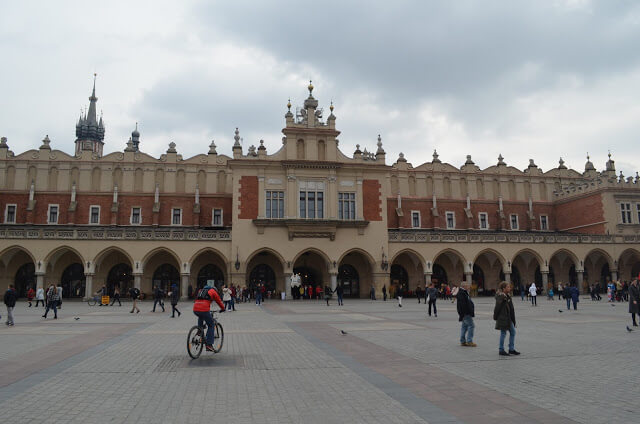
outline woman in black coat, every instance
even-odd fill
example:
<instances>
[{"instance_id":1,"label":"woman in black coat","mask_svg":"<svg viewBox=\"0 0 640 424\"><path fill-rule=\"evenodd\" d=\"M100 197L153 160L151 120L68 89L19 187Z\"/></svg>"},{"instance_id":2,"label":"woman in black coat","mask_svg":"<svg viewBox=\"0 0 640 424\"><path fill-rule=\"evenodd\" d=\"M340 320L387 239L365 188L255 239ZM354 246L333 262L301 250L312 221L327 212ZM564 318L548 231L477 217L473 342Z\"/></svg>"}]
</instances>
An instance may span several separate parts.
<instances>
[{"instance_id":1,"label":"woman in black coat","mask_svg":"<svg viewBox=\"0 0 640 424\"><path fill-rule=\"evenodd\" d=\"M636 314L640 314L640 286L637 279L632 281L629 287L629 312L632 316L633 326L638 326L636 319Z\"/></svg>"}]
</instances>

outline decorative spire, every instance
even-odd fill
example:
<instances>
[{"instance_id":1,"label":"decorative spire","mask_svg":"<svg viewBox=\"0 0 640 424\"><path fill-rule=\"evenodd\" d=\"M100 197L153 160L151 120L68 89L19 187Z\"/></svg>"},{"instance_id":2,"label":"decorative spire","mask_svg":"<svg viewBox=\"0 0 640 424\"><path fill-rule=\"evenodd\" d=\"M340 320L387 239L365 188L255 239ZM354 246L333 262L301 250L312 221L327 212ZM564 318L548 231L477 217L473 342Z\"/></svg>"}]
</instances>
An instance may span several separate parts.
<instances>
[{"instance_id":1,"label":"decorative spire","mask_svg":"<svg viewBox=\"0 0 640 424\"><path fill-rule=\"evenodd\" d=\"M432 163L441 163L441 160L439 160L439 156L435 148L434 150L432 158L433 157Z\"/></svg>"},{"instance_id":2,"label":"decorative spire","mask_svg":"<svg viewBox=\"0 0 640 424\"><path fill-rule=\"evenodd\" d=\"M261 139L259 141L260 144L258 148L259 151L266 150L266 147L264 145L264 141L265 140Z\"/></svg>"},{"instance_id":3,"label":"decorative spire","mask_svg":"<svg viewBox=\"0 0 640 424\"><path fill-rule=\"evenodd\" d=\"M98 99L97 98L95 94L96 73L94 73L94 77L93 88L91 96L89 98L90 102L89 109L87 116L87 120L90 125L92 123L97 124L97 118L96 103Z\"/></svg>"},{"instance_id":4,"label":"decorative spire","mask_svg":"<svg viewBox=\"0 0 640 424\"><path fill-rule=\"evenodd\" d=\"M234 138L235 141L233 146L234 150L236 148L241 148L239 132L238 128L236 126Z\"/></svg>"},{"instance_id":5,"label":"decorative spire","mask_svg":"<svg viewBox=\"0 0 640 424\"><path fill-rule=\"evenodd\" d=\"M334 109L333 103L331 99L330 106L330 112L332 113Z\"/></svg>"},{"instance_id":6,"label":"decorative spire","mask_svg":"<svg viewBox=\"0 0 640 424\"><path fill-rule=\"evenodd\" d=\"M335 120L336 118L334 114L333 115L334 108L333 101L331 101L329 109L330 109L330 114L328 118L326 119L331 120Z\"/></svg>"},{"instance_id":7,"label":"decorative spire","mask_svg":"<svg viewBox=\"0 0 640 424\"><path fill-rule=\"evenodd\" d=\"M376 155L385 154L385 152L382 146L382 143L380 134L378 134L377 143L377 148Z\"/></svg>"},{"instance_id":8,"label":"decorative spire","mask_svg":"<svg viewBox=\"0 0 640 424\"><path fill-rule=\"evenodd\" d=\"M138 130L138 122L136 122L134 131L131 133L131 137L132 147L135 151L139 151L139 140L140 134Z\"/></svg>"},{"instance_id":9,"label":"decorative spire","mask_svg":"<svg viewBox=\"0 0 640 424\"><path fill-rule=\"evenodd\" d=\"M497 166L506 166L506 163L504 161L503 155L499 154Z\"/></svg>"},{"instance_id":10,"label":"decorative spire","mask_svg":"<svg viewBox=\"0 0 640 424\"><path fill-rule=\"evenodd\" d=\"M611 153L609 150L608 154L608 158L609 158L606 164L606 171L611 171L615 172L615 161L611 159Z\"/></svg>"},{"instance_id":11,"label":"decorative spire","mask_svg":"<svg viewBox=\"0 0 640 424\"><path fill-rule=\"evenodd\" d=\"M567 169L567 168L564 164L565 162L560 156L558 169Z\"/></svg>"},{"instance_id":12,"label":"decorative spire","mask_svg":"<svg viewBox=\"0 0 640 424\"><path fill-rule=\"evenodd\" d=\"M356 150L354 151L354 155L358 155L362 153L362 151L360 149L360 144L356 144Z\"/></svg>"},{"instance_id":13,"label":"decorative spire","mask_svg":"<svg viewBox=\"0 0 640 424\"><path fill-rule=\"evenodd\" d=\"M98 121L96 104L98 99L95 92L96 78L97 74L94 73L94 78L92 92L89 98L90 102L89 107L83 115L82 112L79 120L76 125L76 154L80 154L81 151L90 151L99 156L102 155L105 130L102 115Z\"/></svg>"},{"instance_id":14,"label":"decorative spire","mask_svg":"<svg viewBox=\"0 0 640 424\"><path fill-rule=\"evenodd\" d=\"M596 170L593 164L590 160L590 156L589 155L587 151L587 157L586 155L587 161L585 165L585 172L591 171L595 171Z\"/></svg>"},{"instance_id":15,"label":"decorative spire","mask_svg":"<svg viewBox=\"0 0 640 424\"><path fill-rule=\"evenodd\" d=\"M209 146L209 150L208 154L217 154L216 147L214 140L212 140L210 145Z\"/></svg>"},{"instance_id":16,"label":"decorative spire","mask_svg":"<svg viewBox=\"0 0 640 424\"><path fill-rule=\"evenodd\" d=\"M0 140L0 148L7 148L9 147L7 143L7 137L1 137Z\"/></svg>"},{"instance_id":17,"label":"decorative spire","mask_svg":"<svg viewBox=\"0 0 640 424\"><path fill-rule=\"evenodd\" d=\"M43 140L42 139L43 144L40 147L40 149L49 150L51 150L50 144L50 140L47 134Z\"/></svg>"},{"instance_id":18,"label":"decorative spire","mask_svg":"<svg viewBox=\"0 0 640 424\"><path fill-rule=\"evenodd\" d=\"M176 147L176 143L172 142L169 143L169 149L165 152L168 153L177 153Z\"/></svg>"},{"instance_id":19,"label":"decorative spire","mask_svg":"<svg viewBox=\"0 0 640 424\"><path fill-rule=\"evenodd\" d=\"M476 164L472 161L472 156L467 154L466 159L465 165L472 165Z\"/></svg>"},{"instance_id":20,"label":"decorative spire","mask_svg":"<svg viewBox=\"0 0 640 424\"><path fill-rule=\"evenodd\" d=\"M293 116L292 112L291 111L291 106L292 106L290 98L289 97L287 105L287 109L288 109L285 115L285 118L292 118Z\"/></svg>"},{"instance_id":21,"label":"decorative spire","mask_svg":"<svg viewBox=\"0 0 640 424\"><path fill-rule=\"evenodd\" d=\"M624 176L622 171L620 171L619 176L619 182L624 182Z\"/></svg>"},{"instance_id":22,"label":"decorative spire","mask_svg":"<svg viewBox=\"0 0 640 424\"><path fill-rule=\"evenodd\" d=\"M397 162L407 162L406 157L405 159L404 153L400 152L399 154L399 158L398 158Z\"/></svg>"},{"instance_id":23,"label":"decorative spire","mask_svg":"<svg viewBox=\"0 0 640 424\"><path fill-rule=\"evenodd\" d=\"M314 87L311 80L310 79L308 87L309 93L309 97L313 98L312 94L312 90L313 92Z\"/></svg>"},{"instance_id":24,"label":"decorative spire","mask_svg":"<svg viewBox=\"0 0 640 424\"><path fill-rule=\"evenodd\" d=\"M289 112L290 112L292 104L291 103L290 97L288 100L287 107Z\"/></svg>"},{"instance_id":25,"label":"decorative spire","mask_svg":"<svg viewBox=\"0 0 640 424\"><path fill-rule=\"evenodd\" d=\"M534 161L534 159L529 159L529 163L528 168L537 168L537 166Z\"/></svg>"}]
</instances>

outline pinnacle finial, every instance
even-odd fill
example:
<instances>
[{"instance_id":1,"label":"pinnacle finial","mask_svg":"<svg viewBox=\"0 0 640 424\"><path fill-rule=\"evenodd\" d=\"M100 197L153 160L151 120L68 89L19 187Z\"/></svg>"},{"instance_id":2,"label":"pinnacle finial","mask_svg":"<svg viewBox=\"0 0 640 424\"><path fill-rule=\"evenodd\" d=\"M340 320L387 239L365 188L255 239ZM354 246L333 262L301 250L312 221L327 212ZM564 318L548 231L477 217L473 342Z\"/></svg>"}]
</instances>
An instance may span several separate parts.
<instances>
[{"instance_id":1,"label":"pinnacle finial","mask_svg":"<svg viewBox=\"0 0 640 424\"><path fill-rule=\"evenodd\" d=\"M432 156L433 158L432 162L435 163L440 163L441 161L439 159L439 155L436 150L435 148Z\"/></svg>"},{"instance_id":2,"label":"pinnacle finial","mask_svg":"<svg viewBox=\"0 0 640 424\"><path fill-rule=\"evenodd\" d=\"M312 80L309 81L308 89L310 94L308 95L312 96L312 92L314 88L313 83L312 85Z\"/></svg>"},{"instance_id":3,"label":"pinnacle finial","mask_svg":"<svg viewBox=\"0 0 640 424\"><path fill-rule=\"evenodd\" d=\"M587 157L586 155L588 162L590 159L590 157L588 152L587 153Z\"/></svg>"},{"instance_id":4,"label":"pinnacle finial","mask_svg":"<svg viewBox=\"0 0 640 424\"><path fill-rule=\"evenodd\" d=\"M287 106L289 113L292 105L289 97L288 101Z\"/></svg>"},{"instance_id":5,"label":"pinnacle finial","mask_svg":"<svg viewBox=\"0 0 640 424\"><path fill-rule=\"evenodd\" d=\"M331 113L332 112L333 112L334 109L333 102L331 99L330 108L329 107Z\"/></svg>"}]
</instances>

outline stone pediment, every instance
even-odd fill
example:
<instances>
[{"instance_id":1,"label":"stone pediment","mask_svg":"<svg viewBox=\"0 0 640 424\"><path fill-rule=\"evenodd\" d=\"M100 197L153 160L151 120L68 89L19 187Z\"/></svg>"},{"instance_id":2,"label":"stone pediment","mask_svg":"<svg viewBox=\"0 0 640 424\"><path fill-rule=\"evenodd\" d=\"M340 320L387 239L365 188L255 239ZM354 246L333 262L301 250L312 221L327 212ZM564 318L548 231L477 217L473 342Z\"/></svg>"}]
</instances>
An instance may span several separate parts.
<instances>
[{"instance_id":1,"label":"stone pediment","mask_svg":"<svg viewBox=\"0 0 640 424\"><path fill-rule=\"evenodd\" d=\"M258 234L264 234L264 227L286 227L288 231L289 240L296 238L328 238L334 242L337 228L357 228L359 236L364 234L364 228L369 225L369 221L361 220L328 220L306 219L254 219L253 222L258 229Z\"/></svg>"}]
</instances>

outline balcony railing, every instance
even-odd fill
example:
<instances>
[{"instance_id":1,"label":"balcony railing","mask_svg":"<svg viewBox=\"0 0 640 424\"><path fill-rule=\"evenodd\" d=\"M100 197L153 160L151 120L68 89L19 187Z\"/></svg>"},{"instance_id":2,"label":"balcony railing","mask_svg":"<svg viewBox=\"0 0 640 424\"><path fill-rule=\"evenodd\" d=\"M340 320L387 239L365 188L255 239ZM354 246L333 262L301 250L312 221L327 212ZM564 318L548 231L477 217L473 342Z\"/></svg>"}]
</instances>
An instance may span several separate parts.
<instances>
[{"instance_id":1,"label":"balcony railing","mask_svg":"<svg viewBox=\"0 0 640 424\"><path fill-rule=\"evenodd\" d=\"M623 243L627 244L634 243L640 243L640 235L602 235L574 234L547 232L531 232L467 231L446 231L432 230L428 231L408 229L404 230L388 230L389 242L441 243L532 243L536 244L553 243L587 243L604 244Z\"/></svg>"},{"instance_id":2,"label":"balcony railing","mask_svg":"<svg viewBox=\"0 0 640 424\"><path fill-rule=\"evenodd\" d=\"M184 240L231 241L231 230L225 229L218 229L167 227L140 227L136 226L118 227L85 227L22 225L1 225L0 230L0 239L48 239L71 240L156 240L177 241Z\"/></svg>"}]
</instances>

